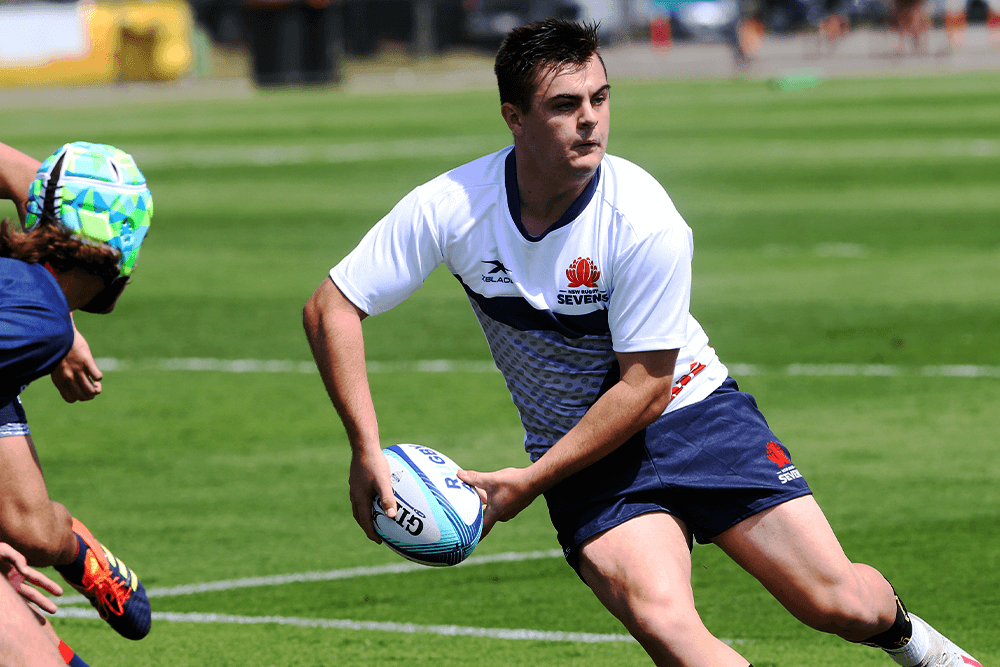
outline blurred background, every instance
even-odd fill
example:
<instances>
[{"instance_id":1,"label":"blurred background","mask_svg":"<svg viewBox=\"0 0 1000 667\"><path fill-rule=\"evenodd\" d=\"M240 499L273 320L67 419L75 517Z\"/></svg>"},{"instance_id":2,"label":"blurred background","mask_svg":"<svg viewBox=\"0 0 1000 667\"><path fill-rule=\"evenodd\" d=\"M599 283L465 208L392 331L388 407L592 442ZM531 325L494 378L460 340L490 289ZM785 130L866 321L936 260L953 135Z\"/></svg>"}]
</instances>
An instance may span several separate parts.
<instances>
[{"instance_id":1,"label":"blurred background","mask_svg":"<svg viewBox=\"0 0 1000 667\"><path fill-rule=\"evenodd\" d=\"M1000 64L1000 0L100 0L58 1L0 0L0 91L33 86L58 86L157 81L241 80L260 86L330 86L386 88L424 85L491 86L491 58L505 33L517 25L552 16L599 23L610 67L632 77L779 76L799 67L809 70L783 79L784 85L809 85L810 73L845 75L874 70L892 73L932 69L994 69ZM427 69L437 74L432 85L417 78Z\"/></svg>"}]
</instances>

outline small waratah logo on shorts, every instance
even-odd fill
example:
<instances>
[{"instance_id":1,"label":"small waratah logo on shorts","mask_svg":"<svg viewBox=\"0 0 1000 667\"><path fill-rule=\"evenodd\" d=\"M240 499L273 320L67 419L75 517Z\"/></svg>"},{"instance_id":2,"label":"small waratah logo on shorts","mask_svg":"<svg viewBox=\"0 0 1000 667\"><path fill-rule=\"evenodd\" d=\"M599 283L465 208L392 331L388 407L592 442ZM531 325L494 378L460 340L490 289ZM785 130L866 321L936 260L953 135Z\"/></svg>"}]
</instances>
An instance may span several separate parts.
<instances>
[{"instance_id":1,"label":"small waratah logo on shorts","mask_svg":"<svg viewBox=\"0 0 1000 667\"><path fill-rule=\"evenodd\" d=\"M579 257L572 262L566 273L569 283L568 288L574 288L581 287L592 288L596 287L596 282L600 277L601 273L597 268L590 258Z\"/></svg>"},{"instance_id":2,"label":"small waratah logo on shorts","mask_svg":"<svg viewBox=\"0 0 1000 667\"><path fill-rule=\"evenodd\" d=\"M766 454L767 458L780 468L791 464L791 462L784 450L775 442L771 441L766 444Z\"/></svg>"},{"instance_id":3,"label":"small waratah logo on shorts","mask_svg":"<svg viewBox=\"0 0 1000 667\"><path fill-rule=\"evenodd\" d=\"M803 477L797 469L791 462L785 450L776 442L771 441L766 444L766 457L775 464L779 469L777 473L779 481L783 485L791 481Z\"/></svg>"}]
</instances>

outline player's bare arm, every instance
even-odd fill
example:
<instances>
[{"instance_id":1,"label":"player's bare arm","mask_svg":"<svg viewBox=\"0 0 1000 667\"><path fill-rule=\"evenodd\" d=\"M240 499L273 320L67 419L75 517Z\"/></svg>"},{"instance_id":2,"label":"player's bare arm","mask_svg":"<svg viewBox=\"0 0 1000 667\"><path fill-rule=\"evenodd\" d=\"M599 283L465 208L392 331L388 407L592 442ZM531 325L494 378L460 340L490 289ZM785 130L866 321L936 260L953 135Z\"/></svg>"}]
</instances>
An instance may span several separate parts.
<instances>
[{"instance_id":1,"label":"player's bare arm","mask_svg":"<svg viewBox=\"0 0 1000 667\"><path fill-rule=\"evenodd\" d=\"M41 163L37 160L7 145L0 143L0 198L7 199L13 201L17 209L20 221L24 224L26 213L26 206L29 188Z\"/></svg>"},{"instance_id":2,"label":"player's bare arm","mask_svg":"<svg viewBox=\"0 0 1000 667\"><path fill-rule=\"evenodd\" d=\"M601 459L658 418L666 408L670 400L677 350L634 353L617 353L617 357L622 371L620 380L592 406L580 421L532 465L522 469L510 468L492 473L465 471L458 473L462 480L478 489L485 505L483 536L487 534L496 522L510 520L526 507L539 495L570 475Z\"/></svg>"},{"instance_id":3,"label":"player's bare arm","mask_svg":"<svg viewBox=\"0 0 1000 667\"><path fill-rule=\"evenodd\" d=\"M369 538L377 543L381 542L374 529L371 512L372 499L377 495L382 499L382 506L390 518L395 517L396 503L392 491L388 465L381 451L377 421L366 372L362 322L367 315L347 299L331 279L326 278L303 308L303 323L312 352L328 394L344 425L352 450L350 477L350 495L354 517Z\"/></svg>"}]
</instances>

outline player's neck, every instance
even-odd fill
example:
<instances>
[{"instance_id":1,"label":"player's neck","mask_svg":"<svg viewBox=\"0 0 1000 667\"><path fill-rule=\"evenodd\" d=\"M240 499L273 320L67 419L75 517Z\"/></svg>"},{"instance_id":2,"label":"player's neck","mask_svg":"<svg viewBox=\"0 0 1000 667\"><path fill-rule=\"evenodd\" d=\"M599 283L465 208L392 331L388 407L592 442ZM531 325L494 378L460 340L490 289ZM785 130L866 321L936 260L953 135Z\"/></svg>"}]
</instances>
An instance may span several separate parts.
<instances>
[{"instance_id":1,"label":"player's neck","mask_svg":"<svg viewBox=\"0 0 1000 667\"><path fill-rule=\"evenodd\" d=\"M74 268L68 271L61 271L49 269L59 284L63 291L71 311L87 305L94 297L104 289L105 285L102 279L79 268Z\"/></svg>"},{"instance_id":2,"label":"player's neck","mask_svg":"<svg viewBox=\"0 0 1000 667\"><path fill-rule=\"evenodd\" d=\"M567 179L556 179L529 168L523 170L520 162L517 166L517 175L520 205L520 216L522 225L527 233L533 236L540 236L560 219L585 189L594 174Z\"/></svg>"}]
</instances>

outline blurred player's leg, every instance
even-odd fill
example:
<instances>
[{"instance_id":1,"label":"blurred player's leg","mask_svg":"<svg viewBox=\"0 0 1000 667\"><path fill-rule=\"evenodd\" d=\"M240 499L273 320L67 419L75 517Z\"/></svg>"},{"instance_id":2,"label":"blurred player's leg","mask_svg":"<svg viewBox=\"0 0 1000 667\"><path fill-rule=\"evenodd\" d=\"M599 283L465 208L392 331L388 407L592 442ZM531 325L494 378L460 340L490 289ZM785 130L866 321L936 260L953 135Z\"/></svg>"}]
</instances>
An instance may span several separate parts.
<instances>
[{"instance_id":1,"label":"blurred player's leg","mask_svg":"<svg viewBox=\"0 0 1000 667\"><path fill-rule=\"evenodd\" d=\"M30 609L23 599L13 588L5 577L0 576L0 663L6 667L61 667L66 664L62 659L58 650L43 626L43 619Z\"/></svg>"},{"instance_id":2,"label":"blurred player's leg","mask_svg":"<svg viewBox=\"0 0 1000 667\"><path fill-rule=\"evenodd\" d=\"M638 516L597 536L583 545L580 551L580 574L601 601L626 627L639 642L657 665L670 665L728 667L747 667L748 661L711 634L703 624L696 611L690 582L691 568L688 533L682 522L669 514L658 512Z\"/></svg>"}]
</instances>

